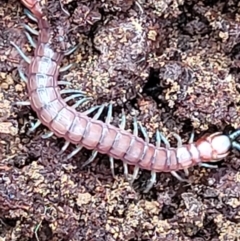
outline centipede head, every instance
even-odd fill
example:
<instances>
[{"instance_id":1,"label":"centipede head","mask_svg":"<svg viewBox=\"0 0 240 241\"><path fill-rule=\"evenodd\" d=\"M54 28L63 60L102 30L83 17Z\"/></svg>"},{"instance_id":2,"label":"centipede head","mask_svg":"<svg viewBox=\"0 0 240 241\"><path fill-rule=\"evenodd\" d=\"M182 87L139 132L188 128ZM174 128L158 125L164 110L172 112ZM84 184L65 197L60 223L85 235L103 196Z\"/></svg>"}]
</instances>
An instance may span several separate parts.
<instances>
[{"instance_id":1,"label":"centipede head","mask_svg":"<svg viewBox=\"0 0 240 241\"><path fill-rule=\"evenodd\" d=\"M220 160L224 158L228 155L231 148L232 144L230 137L221 133L222 132L216 132L218 133L214 133L207 137L206 140L211 144L212 152L212 162Z\"/></svg>"}]
</instances>

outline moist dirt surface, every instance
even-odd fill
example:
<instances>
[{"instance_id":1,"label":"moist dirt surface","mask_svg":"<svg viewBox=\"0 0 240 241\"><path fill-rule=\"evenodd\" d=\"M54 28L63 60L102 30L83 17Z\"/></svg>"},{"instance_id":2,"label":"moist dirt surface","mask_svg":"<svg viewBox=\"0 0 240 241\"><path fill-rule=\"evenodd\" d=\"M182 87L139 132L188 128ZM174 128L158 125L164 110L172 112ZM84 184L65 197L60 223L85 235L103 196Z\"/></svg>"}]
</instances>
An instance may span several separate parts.
<instances>
[{"instance_id":1,"label":"moist dirt surface","mask_svg":"<svg viewBox=\"0 0 240 241\"><path fill-rule=\"evenodd\" d=\"M146 194L142 192L152 174L145 170L140 170L137 180L131 186L125 178L122 161L115 160L114 165L115 178L112 174L108 157L98 154L92 163L84 167L81 166L91 155L91 151L83 149L68 160L67 155L77 148L71 144L64 153L60 153L65 141L49 134L47 126L40 125L33 133L28 131L37 120L37 116L30 106L18 106L16 102L28 101L26 83L20 79L18 68L27 75L29 66L10 43L12 41L30 58L34 58L34 49L29 42L29 37L25 33L24 25L28 25L31 29L38 30L37 23L28 18L20 1L1 0L0 9L0 241L76 241L80 240L103 241L171 240L188 241L220 240L233 241L240 240L240 153L234 150L213 169L197 166L189 170L189 183L179 181L169 173L158 173L156 185ZM53 47L57 51L61 51L63 40L67 49L79 45L73 53L63 59L61 66L74 65L59 75L59 80L67 81L70 85L60 87L84 91L88 101L78 107L77 111L85 111L97 105L107 105L100 118L104 122L110 102L113 107L111 124L118 126L124 114L126 118L126 129L133 130L134 118L146 131L139 130L139 135L143 137L147 133L150 142L154 143L156 130L160 130L167 137L172 131L180 135L185 144L194 130L196 140L206 133L221 131L228 133L240 127L240 6L237 0L224 1L216 0L189 1L179 0L98 0L88 1L59 0L55 1L42 1L44 13L51 24L53 32L61 25L65 30L64 36L53 35ZM177 147L177 142L170 134L168 138L172 146ZM36 36L30 33L30 38L38 44ZM79 99L74 99L67 103L72 106ZM180 176L185 177L184 171L179 171ZM133 167L129 167L129 174L133 173ZM48 133L49 138L41 138Z\"/></svg>"}]
</instances>

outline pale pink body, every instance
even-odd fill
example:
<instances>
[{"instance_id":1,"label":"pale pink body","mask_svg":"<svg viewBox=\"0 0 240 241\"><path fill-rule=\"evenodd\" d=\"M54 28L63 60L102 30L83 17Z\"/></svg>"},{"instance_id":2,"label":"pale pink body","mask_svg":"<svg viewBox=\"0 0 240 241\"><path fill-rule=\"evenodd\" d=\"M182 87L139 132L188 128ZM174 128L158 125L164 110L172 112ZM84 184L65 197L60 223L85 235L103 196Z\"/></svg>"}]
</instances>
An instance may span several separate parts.
<instances>
[{"instance_id":1,"label":"pale pink body","mask_svg":"<svg viewBox=\"0 0 240 241\"><path fill-rule=\"evenodd\" d=\"M78 112L73 108L68 106L64 101L59 93L58 82L59 66L64 55L56 53L52 50L48 42L50 38L49 27L47 20L41 18L42 14L39 2L35 0L30 1L21 0L33 13L37 17L40 31L34 57L29 67L28 78L28 91L32 108L37 114L40 121L59 137L63 137L68 141L72 143L81 145L88 149L95 150L101 153L106 154L116 159L120 159L125 163L156 172L167 172L180 170L204 162L209 162L215 160L219 160L227 156L231 146L231 141L229 137L220 133L215 133L209 136L202 138L195 143L184 145L181 147L175 148L157 147L136 136L129 132L98 120L93 119L83 114Z\"/></svg>"}]
</instances>

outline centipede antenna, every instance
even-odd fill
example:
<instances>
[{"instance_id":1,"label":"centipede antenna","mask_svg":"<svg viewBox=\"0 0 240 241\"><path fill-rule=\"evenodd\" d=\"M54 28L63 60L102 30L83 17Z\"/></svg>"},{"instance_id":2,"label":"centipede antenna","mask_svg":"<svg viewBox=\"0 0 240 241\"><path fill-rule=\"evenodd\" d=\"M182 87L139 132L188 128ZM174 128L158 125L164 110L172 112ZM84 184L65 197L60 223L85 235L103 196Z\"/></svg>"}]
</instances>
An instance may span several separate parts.
<instances>
[{"instance_id":1,"label":"centipede antenna","mask_svg":"<svg viewBox=\"0 0 240 241\"><path fill-rule=\"evenodd\" d=\"M39 120L36 121L38 122L34 123L36 124L30 123L31 127L28 131L28 134L34 131L41 125L41 121Z\"/></svg>"},{"instance_id":2,"label":"centipede antenna","mask_svg":"<svg viewBox=\"0 0 240 241\"><path fill-rule=\"evenodd\" d=\"M59 70L59 72L63 72L69 70L73 65L74 64L69 64L69 65L61 67Z\"/></svg>"},{"instance_id":3,"label":"centipede antenna","mask_svg":"<svg viewBox=\"0 0 240 241\"><path fill-rule=\"evenodd\" d=\"M158 149L161 145L161 138L159 130L157 130L156 133L156 146Z\"/></svg>"},{"instance_id":4,"label":"centipede antenna","mask_svg":"<svg viewBox=\"0 0 240 241\"><path fill-rule=\"evenodd\" d=\"M160 133L160 135L161 139L167 148L170 148L170 143L169 142L164 135Z\"/></svg>"},{"instance_id":5,"label":"centipede antenna","mask_svg":"<svg viewBox=\"0 0 240 241\"><path fill-rule=\"evenodd\" d=\"M70 142L69 141L65 141L65 142L61 149L60 154L61 154L66 151L66 150L70 144Z\"/></svg>"},{"instance_id":6,"label":"centipede antenna","mask_svg":"<svg viewBox=\"0 0 240 241\"><path fill-rule=\"evenodd\" d=\"M67 102L73 99L78 97L82 97L84 95L80 94L75 94L70 96L69 96L65 98L64 99L65 102Z\"/></svg>"},{"instance_id":7,"label":"centipede antenna","mask_svg":"<svg viewBox=\"0 0 240 241\"><path fill-rule=\"evenodd\" d=\"M67 157L67 159L69 159L76 155L79 151L82 151L80 150L84 147L83 146L79 145L75 147L77 148L73 150Z\"/></svg>"},{"instance_id":8,"label":"centipede antenna","mask_svg":"<svg viewBox=\"0 0 240 241\"><path fill-rule=\"evenodd\" d=\"M83 91L78 90L74 89L64 89L60 91L60 94L64 94L75 93L79 93L84 95L87 94Z\"/></svg>"},{"instance_id":9,"label":"centipede antenna","mask_svg":"<svg viewBox=\"0 0 240 241\"><path fill-rule=\"evenodd\" d=\"M233 148L238 150L239 152L240 150L240 144L239 143L234 141L233 143L232 141L232 146Z\"/></svg>"},{"instance_id":10,"label":"centipede antenna","mask_svg":"<svg viewBox=\"0 0 240 241\"><path fill-rule=\"evenodd\" d=\"M39 34L40 33L36 30L32 28L28 25L23 23L24 24L21 24L27 31L34 35L38 36Z\"/></svg>"},{"instance_id":11,"label":"centipede antenna","mask_svg":"<svg viewBox=\"0 0 240 241\"><path fill-rule=\"evenodd\" d=\"M10 44L13 45L23 59L29 64L31 63L31 59L24 54L23 52L14 42L10 41Z\"/></svg>"},{"instance_id":12,"label":"centipede antenna","mask_svg":"<svg viewBox=\"0 0 240 241\"><path fill-rule=\"evenodd\" d=\"M70 49L65 52L64 51L64 56L67 56L73 53L80 45L79 44Z\"/></svg>"},{"instance_id":13,"label":"centipede antenna","mask_svg":"<svg viewBox=\"0 0 240 241\"><path fill-rule=\"evenodd\" d=\"M74 109L78 107L79 106L80 106L84 103L88 102L88 101L93 99L90 97L86 98L84 98L78 101L73 105L72 106Z\"/></svg>"},{"instance_id":14,"label":"centipede antenna","mask_svg":"<svg viewBox=\"0 0 240 241\"><path fill-rule=\"evenodd\" d=\"M232 141L233 140L237 139L240 135L240 130L238 130L229 135L229 137Z\"/></svg>"},{"instance_id":15,"label":"centipede antenna","mask_svg":"<svg viewBox=\"0 0 240 241\"><path fill-rule=\"evenodd\" d=\"M133 135L138 136L138 124L136 118L137 117L134 117L133 124Z\"/></svg>"},{"instance_id":16,"label":"centipede antenna","mask_svg":"<svg viewBox=\"0 0 240 241\"><path fill-rule=\"evenodd\" d=\"M35 47L37 46L33 39L28 32L25 32L25 34L29 42L33 48L37 48Z\"/></svg>"},{"instance_id":17,"label":"centipede antenna","mask_svg":"<svg viewBox=\"0 0 240 241\"><path fill-rule=\"evenodd\" d=\"M47 139L53 136L54 134L54 133L50 131L46 133L41 136L43 139Z\"/></svg>"},{"instance_id":18,"label":"centipede antenna","mask_svg":"<svg viewBox=\"0 0 240 241\"><path fill-rule=\"evenodd\" d=\"M70 85L72 84L68 81L61 80L63 81L58 81L58 85Z\"/></svg>"},{"instance_id":19,"label":"centipede antenna","mask_svg":"<svg viewBox=\"0 0 240 241\"><path fill-rule=\"evenodd\" d=\"M93 162L96 157L98 153L99 152L95 150L93 151L92 152L91 157L85 162L82 164L82 168L86 166L92 162Z\"/></svg>"},{"instance_id":20,"label":"centipede antenna","mask_svg":"<svg viewBox=\"0 0 240 241\"><path fill-rule=\"evenodd\" d=\"M153 186L156 181L156 172L152 171L151 173L151 177L148 182L147 186L143 192L144 193L148 193L149 191Z\"/></svg>"},{"instance_id":21,"label":"centipede antenna","mask_svg":"<svg viewBox=\"0 0 240 241\"><path fill-rule=\"evenodd\" d=\"M37 23L38 22L37 17L36 19L28 9L24 9L24 14L27 15L28 18Z\"/></svg>"},{"instance_id":22,"label":"centipede antenna","mask_svg":"<svg viewBox=\"0 0 240 241\"><path fill-rule=\"evenodd\" d=\"M149 137L145 128L143 127L141 123L139 123L140 129L143 135L146 142L149 142Z\"/></svg>"},{"instance_id":23,"label":"centipede antenna","mask_svg":"<svg viewBox=\"0 0 240 241\"><path fill-rule=\"evenodd\" d=\"M20 68L18 68L18 72L21 80L23 80L26 84L28 81L28 80L24 73L23 72Z\"/></svg>"}]
</instances>

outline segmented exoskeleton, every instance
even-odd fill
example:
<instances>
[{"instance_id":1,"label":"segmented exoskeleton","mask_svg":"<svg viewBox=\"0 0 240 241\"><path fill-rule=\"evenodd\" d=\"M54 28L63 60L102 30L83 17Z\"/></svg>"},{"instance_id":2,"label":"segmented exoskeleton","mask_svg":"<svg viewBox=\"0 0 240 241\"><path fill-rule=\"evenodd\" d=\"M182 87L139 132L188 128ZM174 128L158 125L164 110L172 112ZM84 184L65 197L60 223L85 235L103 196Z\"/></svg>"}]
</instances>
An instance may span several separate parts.
<instances>
[{"instance_id":1,"label":"segmented exoskeleton","mask_svg":"<svg viewBox=\"0 0 240 241\"><path fill-rule=\"evenodd\" d=\"M151 178L145 192L149 191L155 182L157 172L170 172L180 180L182 178L175 172L182 169L187 173L188 168L195 165L210 167L211 165L204 163L217 161L226 157L232 147L240 150L240 145L236 140L240 135L240 130L229 135L225 135L219 132L204 137L193 143L193 135L189 144L183 145L181 139L177 134L173 134L178 141L178 148L172 148L166 138L158 132L156 134L156 145L149 143L147 134L140 124L140 129L145 139L138 137L138 126L135 120L133 124L134 128L133 133L124 130L125 126L125 116L123 115L122 121L118 128L110 124L112 113L112 105L108 105L108 113L105 122L98 120L105 106L93 107L88 111L80 113L75 108L88 99L82 91L66 90L60 91L58 85L67 83L63 81L58 81L58 76L59 72L67 69L71 66L60 68L59 66L64 54L55 52L50 44L51 32L47 18L43 15L39 0L22 0L23 4L31 11L34 17L28 14L32 19L36 18L40 30L39 34L26 25L25 29L39 36L36 45L28 33L27 35L29 40L35 48L35 54L32 59L28 58L14 43L12 43L24 59L30 64L26 78L20 70L20 75L27 83L28 92L30 101L29 103L38 116L39 120L31 129L35 129L41 123L48 127L51 131L47 136L54 134L65 139L66 143L62 149L64 152L70 143L77 145L76 149L72 153L68 155L68 159L72 157L84 147L93 151L92 155L84 165L86 165L94 160L98 152L110 156L111 168L113 173L113 159L119 159L123 161L124 165L125 175L128 175L127 165L135 165L132 181L136 178L140 168L151 171ZM74 106L68 106L67 101L76 97L82 97ZM61 93L70 93L71 91L76 93L64 99L63 100ZM88 114L96 110L97 112L93 118L88 117ZM165 147L160 147L161 139L164 143ZM75 48L65 53L65 55L73 52Z\"/></svg>"}]
</instances>

